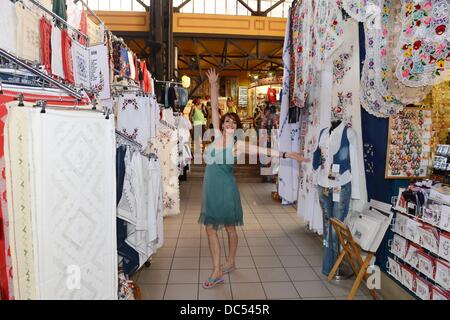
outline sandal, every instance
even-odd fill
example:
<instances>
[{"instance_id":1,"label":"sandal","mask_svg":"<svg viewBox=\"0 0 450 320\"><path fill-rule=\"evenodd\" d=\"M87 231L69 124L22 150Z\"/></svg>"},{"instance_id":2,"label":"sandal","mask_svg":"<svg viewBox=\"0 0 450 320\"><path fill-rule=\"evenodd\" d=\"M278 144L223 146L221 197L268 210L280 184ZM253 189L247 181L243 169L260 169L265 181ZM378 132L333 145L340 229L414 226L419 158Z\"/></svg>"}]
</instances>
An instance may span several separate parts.
<instances>
[{"instance_id":1,"label":"sandal","mask_svg":"<svg viewBox=\"0 0 450 320\"><path fill-rule=\"evenodd\" d=\"M221 278L213 278L209 277L202 285L202 286L204 289L208 289L212 288L218 284L224 282L224 278L220 277Z\"/></svg>"},{"instance_id":2,"label":"sandal","mask_svg":"<svg viewBox=\"0 0 450 320\"><path fill-rule=\"evenodd\" d=\"M237 269L236 268L235 266L231 266L223 268L223 270L222 270L224 274L227 274L232 272Z\"/></svg>"}]
</instances>

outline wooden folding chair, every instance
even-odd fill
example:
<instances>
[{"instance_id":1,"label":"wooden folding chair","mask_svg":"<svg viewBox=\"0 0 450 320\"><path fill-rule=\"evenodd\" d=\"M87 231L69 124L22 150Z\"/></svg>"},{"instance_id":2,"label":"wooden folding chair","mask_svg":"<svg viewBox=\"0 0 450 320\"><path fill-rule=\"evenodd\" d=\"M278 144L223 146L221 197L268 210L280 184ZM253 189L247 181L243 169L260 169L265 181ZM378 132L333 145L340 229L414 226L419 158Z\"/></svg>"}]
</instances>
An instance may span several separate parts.
<instances>
[{"instance_id":1,"label":"wooden folding chair","mask_svg":"<svg viewBox=\"0 0 450 320\"><path fill-rule=\"evenodd\" d=\"M332 280L340 265L346 257L356 277L356 279L350 292L347 298L349 300L353 299L363 279L368 280L367 268L375 254L369 251L364 261L361 255L361 250L358 244L356 244L348 227L341 221L335 218L331 218L330 220L337 234L340 244L343 248L336 262L328 276L328 281ZM370 294L374 300L377 300L377 296L374 289L369 289Z\"/></svg>"}]
</instances>

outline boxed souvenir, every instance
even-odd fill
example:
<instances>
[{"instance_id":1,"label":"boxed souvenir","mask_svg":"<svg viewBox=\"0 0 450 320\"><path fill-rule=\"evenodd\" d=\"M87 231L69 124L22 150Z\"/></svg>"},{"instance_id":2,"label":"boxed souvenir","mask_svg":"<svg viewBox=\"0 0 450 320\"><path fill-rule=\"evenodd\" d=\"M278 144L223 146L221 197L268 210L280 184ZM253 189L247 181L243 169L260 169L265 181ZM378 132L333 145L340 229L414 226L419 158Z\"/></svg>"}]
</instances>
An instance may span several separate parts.
<instances>
[{"instance_id":1,"label":"boxed souvenir","mask_svg":"<svg viewBox=\"0 0 450 320\"><path fill-rule=\"evenodd\" d=\"M395 278L397 280L401 282L402 278L401 271L401 265L396 261L390 257L388 257L388 268L389 274Z\"/></svg>"},{"instance_id":2,"label":"boxed souvenir","mask_svg":"<svg viewBox=\"0 0 450 320\"><path fill-rule=\"evenodd\" d=\"M436 263L436 270L434 279L436 283L437 283L447 290L450 290L450 263L440 259L437 259L435 263Z\"/></svg>"},{"instance_id":3,"label":"boxed souvenir","mask_svg":"<svg viewBox=\"0 0 450 320\"><path fill-rule=\"evenodd\" d=\"M443 230L450 232L450 206L446 205L442 205L441 208L440 214L439 227Z\"/></svg>"},{"instance_id":4,"label":"boxed souvenir","mask_svg":"<svg viewBox=\"0 0 450 320\"><path fill-rule=\"evenodd\" d=\"M439 243L439 251L438 255L442 258L450 262L450 234L448 233L444 233L444 232L440 234Z\"/></svg>"},{"instance_id":5,"label":"boxed souvenir","mask_svg":"<svg viewBox=\"0 0 450 320\"><path fill-rule=\"evenodd\" d=\"M404 286L410 290L410 291L415 292L416 289L415 284L415 273L409 268L403 265L401 268L402 276L401 282Z\"/></svg>"},{"instance_id":6,"label":"boxed souvenir","mask_svg":"<svg viewBox=\"0 0 450 320\"><path fill-rule=\"evenodd\" d=\"M396 207L395 209L403 213L407 213L407 202L404 196L402 196L402 194L405 190L405 188L399 188L399 193L397 197Z\"/></svg>"},{"instance_id":7,"label":"boxed souvenir","mask_svg":"<svg viewBox=\"0 0 450 320\"><path fill-rule=\"evenodd\" d=\"M439 250L439 233L437 229L437 228L426 225L423 225L417 229L419 236L419 241L418 243L424 248L436 254L438 254Z\"/></svg>"},{"instance_id":8,"label":"boxed souvenir","mask_svg":"<svg viewBox=\"0 0 450 320\"><path fill-rule=\"evenodd\" d=\"M430 196L429 194L430 199L438 200L444 203L445 204L450 205L450 186L446 186L441 184L435 186L430 189Z\"/></svg>"},{"instance_id":9,"label":"boxed souvenir","mask_svg":"<svg viewBox=\"0 0 450 320\"><path fill-rule=\"evenodd\" d=\"M445 300L450 300L450 293L435 285L433 286L432 287L432 300L442 300L447 301Z\"/></svg>"},{"instance_id":10,"label":"boxed souvenir","mask_svg":"<svg viewBox=\"0 0 450 320\"><path fill-rule=\"evenodd\" d=\"M416 295L423 300L430 300L431 298L431 286L429 282L425 280L420 277L416 277Z\"/></svg>"},{"instance_id":11,"label":"boxed souvenir","mask_svg":"<svg viewBox=\"0 0 450 320\"><path fill-rule=\"evenodd\" d=\"M439 226L440 221L441 217L442 206L445 206L441 204L430 200L426 206L422 207L421 218L425 221L433 225L438 226Z\"/></svg>"},{"instance_id":12,"label":"boxed souvenir","mask_svg":"<svg viewBox=\"0 0 450 320\"><path fill-rule=\"evenodd\" d=\"M394 231L399 234L403 236L405 236L406 232L406 228L407 222L409 218L405 215L398 213L396 215L394 227Z\"/></svg>"},{"instance_id":13,"label":"boxed souvenir","mask_svg":"<svg viewBox=\"0 0 450 320\"><path fill-rule=\"evenodd\" d=\"M408 250L406 256L404 260L410 265L415 268L418 269L419 258L418 253L423 251L421 247L416 244L412 243L409 243L408 248Z\"/></svg>"},{"instance_id":14,"label":"boxed souvenir","mask_svg":"<svg viewBox=\"0 0 450 320\"><path fill-rule=\"evenodd\" d=\"M418 270L426 276L431 279L433 279L434 278L435 264L434 258L427 254L423 252L418 252Z\"/></svg>"},{"instance_id":15,"label":"boxed souvenir","mask_svg":"<svg viewBox=\"0 0 450 320\"><path fill-rule=\"evenodd\" d=\"M392 240L391 248L391 252L398 257L402 259L404 259L406 256L408 244L408 241L404 238L397 234L394 234L394 236Z\"/></svg>"},{"instance_id":16,"label":"boxed souvenir","mask_svg":"<svg viewBox=\"0 0 450 320\"><path fill-rule=\"evenodd\" d=\"M422 225L423 224L418 221L414 220L410 218L407 218L406 227L404 236L408 239L416 243L419 243L420 239L419 229Z\"/></svg>"}]
</instances>

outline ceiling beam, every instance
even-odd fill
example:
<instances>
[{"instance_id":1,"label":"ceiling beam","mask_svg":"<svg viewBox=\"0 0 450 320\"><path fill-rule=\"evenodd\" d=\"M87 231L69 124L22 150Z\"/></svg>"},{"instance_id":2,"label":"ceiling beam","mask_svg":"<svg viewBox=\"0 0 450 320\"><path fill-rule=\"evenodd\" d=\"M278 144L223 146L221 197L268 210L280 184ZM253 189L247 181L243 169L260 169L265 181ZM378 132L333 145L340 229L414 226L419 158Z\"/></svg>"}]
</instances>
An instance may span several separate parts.
<instances>
[{"instance_id":1,"label":"ceiling beam","mask_svg":"<svg viewBox=\"0 0 450 320\"><path fill-rule=\"evenodd\" d=\"M266 16L277 7L286 1L284 0L280 0L262 13L264 14L262 15Z\"/></svg>"},{"instance_id":2,"label":"ceiling beam","mask_svg":"<svg viewBox=\"0 0 450 320\"><path fill-rule=\"evenodd\" d=\"M191 0L187 0L183 2L177 7L174 7L174 12L180 12L181 9L190 2L191 2Z\"/></svg>"},{"instance_id":3,"label":"ceiling beam","mask_svg":"<svg viewBox=\"0 0 450 320\"><path fill-rule=\"evenodd\" d=\"M136 2L137 2L145 8L145 12L146 10L148 13L149 9L149 6L145 4L142 0L136 0Z\"/></svg>"},{"instance_id":4,"label":"ceiling beam","mask_svg":"<svg viewBox=\"0 0 450 320\"><path fill-rule=\"evenodd\" d=\"M220 68L220 65L218 65L210 61L203 57L200 57L200 60L204 61L212 65L216 68Z\"/></svg>"},{"instance_id":5,"label":"ceiling beam","mask_svg":"<svg viewBox=\"0 0 450 320\"><path fill-rule=\"evenodd\" d=\"M257 15L257 13L242 0L237 0L240 4L246 8L253 16Z\"/></svg>"},{"instance_id":6,"label":"ceiling beam","mask_svg":"<svg viewBox=\"0 0 450 320\"><path fill-rule=\"evenodd\" d=\"M228 50L228 39L225 39L224 46L222 53L222 59L221 64L223 65L225 64L227 60Z\"/></svg>"},{"instance_id":7,"label":"ceiling beam","mask_svg":"<svg viewBox=\"0 0 450 320\"><path fill-rule=\"evenodd\" d=\"M217 65L220 65L221 63L216 57L216 55L213 55L210 51L200 40L196 39L196 41L206 52L211 57L212 57ZM202 54L201 56L203 56Z\"/></svg>"}]
</instances>

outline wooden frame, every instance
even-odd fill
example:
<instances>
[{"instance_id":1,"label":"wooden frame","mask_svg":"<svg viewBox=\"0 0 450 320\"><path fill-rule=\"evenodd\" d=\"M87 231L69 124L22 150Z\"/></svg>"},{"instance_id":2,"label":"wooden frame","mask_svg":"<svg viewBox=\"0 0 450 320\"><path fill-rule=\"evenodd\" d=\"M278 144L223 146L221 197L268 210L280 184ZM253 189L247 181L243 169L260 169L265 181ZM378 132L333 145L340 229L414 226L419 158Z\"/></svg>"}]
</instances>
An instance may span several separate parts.
<instances>
[{"instance_id":1,"label":"wooden frame","mask_svg":"<svg viewBox=\"0 0 450 320\"><path fill-rule=\"evenodd\" d=\"M332 280L340 265L346 257L356 277L355 281L349 294L346 298L351 301L355 296L360 285L363 279L367 281L368 279L367 269L374 256L374 252L369 252L364 260L361 255L361 249L355 242L349 228L341 221L335 218L331 218L330 221L337 234L342 250L327 278L328 282ZM377 301L377 296L374 289L368 289L373 299Z\"/></svg>"},{"instance_id":2,"label":"wooden frame","mask_svg":"<svg viewBox=\"0 0 450 320\"><path fill-rule=\"evenodd\" d=\"M411 165L412 158L413 155L404 153L404 157L411 158L411 160L403 161L395 157L396 156L391 157L391 151L396 152L395 147L392 142L406 132L395 131L396 135L393 137L393 121L397 119L405 113L416 113L417 115L421 112L428 113L428 115L424 115L424 122L422 125L416 124L418 129L420 130L417 134L418 137L422 142L422 151L420 155L420 161L426 160L430 161L431 150L430 145L431 141L432 125L431 121L432 119L432 109L426 108L413 107L411 108L405 108L397 115L389 117L388 139L386 156L385 173L385 179L414 179L427 178L428 176L429 162L423 174L412 174L411 170L420 170L425 166L420 163L418 169L410 168L406 170L402 170L397 174L393 174L393 169L390 164L394 161L397 161L398 165L403 164ZM428 145L424 144L422 135L427 132L429 133L429 141ZM399 151L404 152L409 152L411 149L406 145ZM429 151L425 152L423 148L428 146ZM424 126L429 126L429 130L425 130ZM430 123L426 123L428 118ZM426 154L427 158L423 158Z\"/></svg>"}]
</instances>

